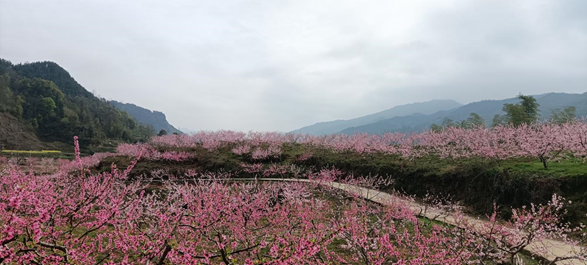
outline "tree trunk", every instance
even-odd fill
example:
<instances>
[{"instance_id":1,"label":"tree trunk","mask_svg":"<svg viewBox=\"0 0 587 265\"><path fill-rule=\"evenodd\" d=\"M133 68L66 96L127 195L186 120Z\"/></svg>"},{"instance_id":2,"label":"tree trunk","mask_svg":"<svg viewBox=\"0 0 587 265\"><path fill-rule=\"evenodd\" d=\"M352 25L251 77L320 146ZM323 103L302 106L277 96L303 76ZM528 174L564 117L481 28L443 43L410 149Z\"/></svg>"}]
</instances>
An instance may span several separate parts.
<instances>
[{"instance_id":1,"label":"tree trunk","mask_svg":"<svg viewBox=\"0 0 587 265\"><path fill-rule=\"evenodd\" d=\"M548 169L548 166L546 158L542 155L539 156L541 162L543 163L544 169Z\"/></svg>"}]
</instances>

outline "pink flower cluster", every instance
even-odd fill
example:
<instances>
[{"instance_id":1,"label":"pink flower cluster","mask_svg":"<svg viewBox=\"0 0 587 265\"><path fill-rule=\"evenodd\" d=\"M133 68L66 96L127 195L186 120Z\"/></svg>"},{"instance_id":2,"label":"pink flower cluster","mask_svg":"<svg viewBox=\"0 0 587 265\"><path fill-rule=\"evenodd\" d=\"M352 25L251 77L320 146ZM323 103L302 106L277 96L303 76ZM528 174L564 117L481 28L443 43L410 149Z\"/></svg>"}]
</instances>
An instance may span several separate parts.
<instances>
[{"instance_id":1,"label":"pink flower cluster","mask_svg":"<svg viewBox=\"0 0 587 265\"><path fill-rule=\"evenodd\" d=\"M263 171L263 176L267 177L276 176L283 177L289 172L290 166L286 165L271 164L267 169Z\"/></svg>"},{"instance_id":2,"label":"pink flower cluster","mask_svg":"<svg viewBox=\"0 0 587 265\"><path fill-rule=\"evenodd\" d=\"M296 158L296 161L305 161L313 157L313 154L311 153L304 153L300 155Z\"/></svg>"},{"instance_id":3,"label":"pink flower cluster","mask_svg":"<svg viewBox=\"0 0 587 265\"><path fill-rule=\"evenodd\" d=\"M37 175L24 173L13 167L8 173L3 173L0 177L0 186L6 187L0 195L0 263L5 264L23 263L28 264L34 263L47 264L80 263L87 264L95 262L98 257L117 248L114 244L119 237L109 233L109 227L117 227L126 223L124 209L131 209L142 195L138 195L142 189L138 183L128 185L119 181L124 178L123 173L114 170L110 173L94 175L87 174L84 169L52 175Z\"/></svg>"},{"instance_id":4,"label":"pink flower cluster","mask_svg":"<svg viewBox=\"0 0 587 265\"><path fill-rule=\"evenodd\" d=\"M270 158L279 157L281 154L281 147L282 143L266 142L255 141L251 140L251 141L233 148L232 151L234 154L241 155L246 155L250 154L250 157L254 160L264 160Z\"/></svg>"},{"instance_id":5,"label":"pink flower cluster","mask_svg":"<svg viewBox=\"0 0 587 265\"><path fill-rule=\"evenodd\" d=\"M194 148L198 146L201 146L209 150L214 150L225 144L231 144L239 142L245 139L246 134L241 132L227 131L218 131L216 132L199 132L188 136L187 134L177 135L167 135L158 137L154 137L151 139L151 143L156 146L172 147L177 148Z\"/></svg>"},{"instance_id":6,"label":"pink flower cluster","mask_svg":"<svg viewBox=\"0 0 587 265\"><path fill-rule=\"evenodd\" d=\"M244 172L249 173L258 173L262 172L263 164L259 163L251 164L245 163L241 163L241 166Z\"/></svg>"},{"instance_id":7,"label":"pink flower cluster","mask_svg":"<svg viewBox=\"0 0 587 265\"><path fill-rule=\"evenodd\" d=\"M270 145L269 147L265 148L259 147L254 150L251 154L251 158L255 160L263 160L268 158L277 157L281 155L281 150L280 146L274 145Z\"/></svg>"},{"instance_id":8,"label":"pink flower cluster","mask_svg":"<svg viewBox=\"0 0 587 265\"><path fill-rule=\"evenodd\" d=\"M100 163L100 161L106 157L118 155L114 153L95 153L94 155L79 158L74 161L64 160L60 160L60 170L64 172L69 172L73 170L79 170L82 168L88 168L96 166Z\"/></svg>"},{"instance_id":9,"label":"pink flower cluster","mask_svg":"<svg viewBox=\"0 0 587 265\"><path fill-rule=\"evenodd\" d=\"M122 144L117 147L117 153L123 155L135 157L140 156L152 160L161 160L174 161L179 162L188 160L193 158L193 154L189 153L185 151L165 151L161 152L152 146L147 144Z\"/></svg>"},{"instance_id":10,"label":"pink flower cluster","mask_svg":"<svg viewBox=\"0 0 587 265\"><path fill-rule=\"evenodd\" d=\"M251 146L247 144L246 144L233 148L232 151L233 153L239 155L244 155L250 153L251 149Z\"/></svg>"}]
</instances>

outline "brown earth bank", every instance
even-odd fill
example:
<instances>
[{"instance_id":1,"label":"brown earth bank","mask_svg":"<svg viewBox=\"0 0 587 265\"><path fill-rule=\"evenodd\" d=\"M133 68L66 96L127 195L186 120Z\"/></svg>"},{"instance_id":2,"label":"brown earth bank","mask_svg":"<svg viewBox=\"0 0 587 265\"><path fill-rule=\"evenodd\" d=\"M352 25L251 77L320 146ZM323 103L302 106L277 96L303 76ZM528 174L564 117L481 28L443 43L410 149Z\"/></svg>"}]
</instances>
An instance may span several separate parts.
<instances>
[{"instance_id":1,"label":"brown earth bank","mask_svg":"<svg viewBox=\"0 0 587 265\"><path fill-rule=\"evenodd\" d=\"M7 113L0 112L0 149L34 150L39 150L44 146L37 136L32 132L31 128L29 128L15 117Z\"/></svg>"},{"instance_id":2,"label":"brown earth bank","mask_svg":"<svg viewBox=\"0 0 587 265\"><path fill-rule=\"evenodd\" d=\"M73 146L74 145L60 142L45 142L41 141L29 126L23 123L11 114L0 112L0 150L57 150L67 152L73 152Z\"/></svg>"}]
</instances>

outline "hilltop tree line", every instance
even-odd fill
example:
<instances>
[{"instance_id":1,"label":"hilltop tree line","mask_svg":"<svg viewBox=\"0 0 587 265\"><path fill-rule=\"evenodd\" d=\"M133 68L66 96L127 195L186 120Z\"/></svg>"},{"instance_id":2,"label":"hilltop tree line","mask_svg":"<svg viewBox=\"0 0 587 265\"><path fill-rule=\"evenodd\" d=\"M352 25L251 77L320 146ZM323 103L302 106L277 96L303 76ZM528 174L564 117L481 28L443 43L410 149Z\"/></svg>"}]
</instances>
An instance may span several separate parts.
<instances>
[{"instance_id":1,"label":"hilltop tree line","mask_svg":"<svg viewBox=\"0 0 587 265\"><path fill-rule=\"evenodd\" d=\"M506 113L502 115L496 114L493 119L491 126L494 127L507 124L516 127L536 123L539 121L539 105L533 96L519 95L517 98L521 100L518 104L504 104L503 109L502 110ZM432 124L430 129L437 132L447 128L455 127L468 129L486 126L484 119L478 114L473 112L467 119L456 122L449 118L445 118L441 125L436 124ZM559 108L552 111L550 118L552 122L560 124L571 122L576 118L576 106L570 106L560 110Z\"/></svg>"},{"instance_id":2,"label":"hilltop tree line","mask_svg":"<svg viewBox=\"0 0 587 265\"><path fill-rule=\"evenodd\" d=\"M125 112L119 111L104 100L96 97L80 85L62 68L51 62L40 62L14 65L9 61L0 59L0 112L9 113L20 120L39 136L40 140L51 141L70 142L73 136L78 136L82 139L81 146L86 147L93 145L100 145L108 140L113 140L131 142L143 141L152 135L153 128L139 124Z\"/></svg>"}]
</instances>

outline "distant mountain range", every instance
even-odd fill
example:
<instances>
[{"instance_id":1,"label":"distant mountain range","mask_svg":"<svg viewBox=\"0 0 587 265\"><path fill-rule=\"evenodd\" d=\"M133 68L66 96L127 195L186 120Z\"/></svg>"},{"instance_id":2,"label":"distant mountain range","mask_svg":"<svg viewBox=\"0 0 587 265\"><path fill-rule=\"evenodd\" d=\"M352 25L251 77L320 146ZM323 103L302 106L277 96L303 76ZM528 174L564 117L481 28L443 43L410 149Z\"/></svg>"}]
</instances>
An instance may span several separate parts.
<instances>
[{"instance_id":1,"label":"distant mountain range","mask_svg":"<svg viewBox=\"0 0 587 265\"><path fill-rule=\"evenodd\" d=\"M508 103L513 104L520 101L516 97L502 100L487 100L461 105L453 101L439 101L446 103L443 105L436 100L431 101L398 106L388 110L374 114L346 121L333 121L320 123L302 128L292 132L306 133L316 135L338 133L349 134L362 133L379 134L389 132L414 132L428 129L433 124L441 124L446 117L455 121L459 121L467 119L471 113L478 113L485 121L486 125L490 125L494 116L497 114L504 115L502 109L504 104ZM587 92L582 94L551 93L534 96L540 105L539 109L542 121L549 119L551 114L554 109L561 109L571 106L576 106L576 113L578 117L587 116ZM369 121L369 117L380 117L379 113L386 113L392 116L365 123L361 121ZM403 110L404 112L395 112L391 110ZM363 124L352 123L358 120ZM451 108L450 102L453 102L453 107ZM428 113L422 111L423 107Z\"/></svg>"},{"instance_id":2,"label":"distant mountain range","mask_svg":"<svg viewBox=\"0 0 587 265\"><path fill-rule=\"evenodd\" d=\"M338 120L326 122L322 122L292 131L292 133L296 133L316 135L321 135L337 133L351 127L358 127L374 123L395 117L411 115L418 113L422 115L432 114L441 111L454 109L463 105L453 100L431 100L433 101L421 102L397 106L380 112L348 120Z\"/></svg>"},{"instance_id":3,"label":"distant mountain range","mask_svg":"<svg viewBox=\"0 0 587 265\"><path fill-rule=\"evenodd\" d=\"M112 100L107 102L120 110L127 112L128 114L140 123L145 125L149 125L153 127L154 133L159 133L160 130L165 130L169 134L176 133L181 134L183 133L168 122L164 113L157 111L152 111L130 103L123 103L116 101Z\"/></svg>"}]
</instances>

